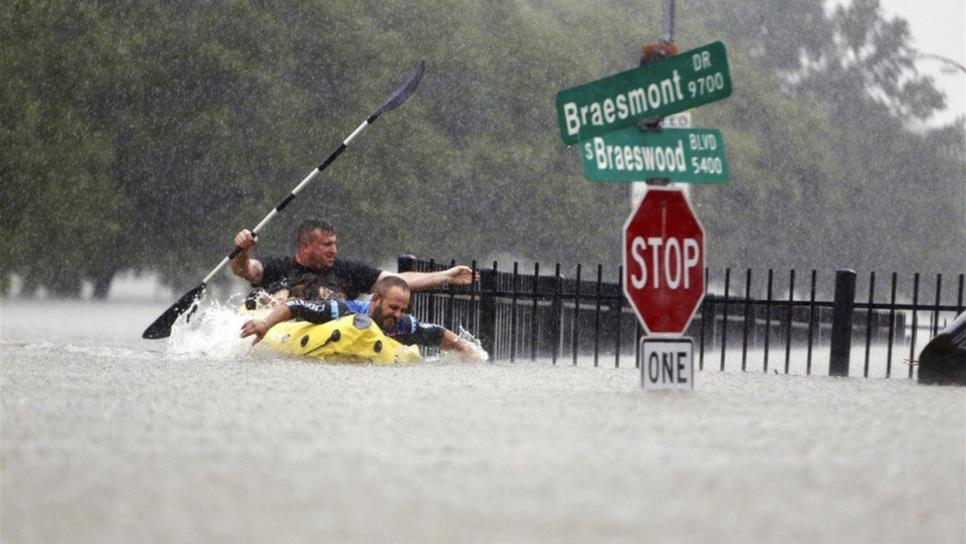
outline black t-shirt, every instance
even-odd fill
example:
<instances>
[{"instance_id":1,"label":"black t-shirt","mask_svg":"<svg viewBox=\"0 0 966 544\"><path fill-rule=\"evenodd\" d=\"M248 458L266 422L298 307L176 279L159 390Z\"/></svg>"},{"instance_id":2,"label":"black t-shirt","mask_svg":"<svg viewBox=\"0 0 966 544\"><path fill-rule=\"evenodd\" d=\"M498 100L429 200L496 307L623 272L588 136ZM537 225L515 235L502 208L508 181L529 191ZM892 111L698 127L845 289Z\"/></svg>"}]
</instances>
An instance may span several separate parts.
<instances>
[{"instance_id":1,"label":"black t-shirt","mask_svg":"<svg viewBox=\"0 0 966 544\"><path fill-rule=\"evenodd\" d=\"M325 298L334 298L340 300L352 300L365 293L369 293L380 275L381 271L366 264L354 261L337 260L332 267L324 270L312 269L297 263L293 257L267 257L260 260L263 266L263 273L260 285L270 291L286 287L305 274L317 274L322 278L325 286L333 292Z\"/></svg>"}]
</instances>

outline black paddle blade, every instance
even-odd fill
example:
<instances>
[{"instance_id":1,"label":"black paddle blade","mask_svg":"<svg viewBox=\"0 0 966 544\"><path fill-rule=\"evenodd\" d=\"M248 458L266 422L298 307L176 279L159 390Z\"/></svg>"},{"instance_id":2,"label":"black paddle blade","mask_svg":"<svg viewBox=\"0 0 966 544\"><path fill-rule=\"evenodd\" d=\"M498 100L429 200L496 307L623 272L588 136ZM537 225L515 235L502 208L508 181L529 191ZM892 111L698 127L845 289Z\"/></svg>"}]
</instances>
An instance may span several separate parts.
<instances>
[{"instance_id":1,"label":"black paddle blade","mask_svg":"<svg viewBox=\"0 0 966 544\"><path fill-rule=\"evenodd\" d=\"M142 338L147 339L160 339L170 337L172 326L179 317L193 306L196 300L200 298L206 287L206 283L202 283L185 294L152 323L143 333Z\"/></svg>"},{"instance_id":2,"label":"black paddle blade","mask_svg":"<svg viewBox=\"0 0 966 544\"><path fill-rule=\"evenodd\" d=\"M415 70L390 98L380 107L373 117L377 117L383 113L393 110L403 104L415 91L423 75L425 67L425 62L421 60Z\"/></svg>"}]
</instances>

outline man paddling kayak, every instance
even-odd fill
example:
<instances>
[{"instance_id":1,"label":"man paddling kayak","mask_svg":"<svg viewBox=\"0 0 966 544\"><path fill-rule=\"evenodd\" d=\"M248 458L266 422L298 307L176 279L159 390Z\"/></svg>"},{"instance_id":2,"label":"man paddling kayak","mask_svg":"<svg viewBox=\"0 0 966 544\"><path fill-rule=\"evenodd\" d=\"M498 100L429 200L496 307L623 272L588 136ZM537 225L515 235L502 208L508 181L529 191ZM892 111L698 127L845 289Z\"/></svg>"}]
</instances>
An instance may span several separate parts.
<instances>
[{"instance_id":1,"label":"man paddling kayak","mask_svg":"<svg viewBox=\"0 0 966 544\"><path fill-rule=\"evenodd\" d=\"M376 282L386 277L395 275L403 278L412 290L423 290L442 285L469 285L474 279L473 271L469 267L460 265L436 272L405 272L397 274L375 268L360 262L337 259L337 241L335 229L329 222L308 218L298 226L296 233L296 252L294 257L265 257L261 261L252 257L252 249L257 243L250 230L245 229L236 234L234 243L243 250L231 261L232 271L255 287L262 287L271 292L289 285L296 277L309 273L320 274L328 291L326 298L350 300L371 291Z\"/></svg>"},{"instance_id":2,"label":"man paddling kayak","mask_svg":"<svg viewBox=\"0 0 966 544\"><path fill-rule=\"evenodd\" d=\"M275 324L292 319L302 320L320 324L351 314L366 314L376 323L385 335L403 344L438 347L444 351L456 351L465 362L481 362L481 355L472 344L460 338L453 332L439 325L421 323L412 315L404 313L409 304L411 294L409 285L400 276L388 275L377 281L370 301L344 301L329 299L317 302L296 298L279 305L263 319L250 319L241 326L241 337L255 336L253 345L258 343Z\"/></svg>"}]
</instances>

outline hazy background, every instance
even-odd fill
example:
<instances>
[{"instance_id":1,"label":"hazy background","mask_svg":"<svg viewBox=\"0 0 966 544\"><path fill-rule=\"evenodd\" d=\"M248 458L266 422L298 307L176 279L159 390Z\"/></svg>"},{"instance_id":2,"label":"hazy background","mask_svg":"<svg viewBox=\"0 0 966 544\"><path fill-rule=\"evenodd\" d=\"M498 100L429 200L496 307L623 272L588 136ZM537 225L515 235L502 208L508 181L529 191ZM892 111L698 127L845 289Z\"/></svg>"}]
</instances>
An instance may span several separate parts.
<instances>
[{"instance_id":1,"label":"hazy background","mask_svg":"<svg viewBox=\"0 0 966 544\"><path fill-rule=\"evenodd\" d=\"M339 225L342 255L388 266L400 252L435 259L560 261L569 275L578 261L616 273L628 186L585 182L577 150L561 145L552 101L557 91L637 66L640 46L659 39L662 1L517 0L408 2L326 1L3 1L0 11L0 292L111 295L112 302L10 299L0 301L0 384L0 539L4 542L266 542L370 541L631 542L952 542L963 536L964 397L958 388L922 386L904 378L915 347L895 349L892 380L765 375L757 358L747 372L718 372L711 354L689 395L644 393L629 357L621 367L526 362L464 365L444 360L394 367L311 364L252 349L236 335L242 317L222 297L166 342L140 339L142 328L220 260L238 229L253 226L376 107L422 58L427 74L410 102L381 118L267 229L259 252L287 252L292 225L307 214L327 217ZM946 75L923 78L937 63L915 60L916 49L944 55L873 0L834 12L819 1L679 0L675 39L682 51L721 39L728 48L735 95L694 112L694 125L723 131L733 178L727 186L694 186L691 194L708 235L709 267L853 268L860 272L912 272L962 274L966 252L966 135L963 113L947 114ZM956 22L945 2L919 2L914 8ZM962 16L956 31L932 24L926 31L962 42Z\"/></svg>"},{"instance_id":2,"label":"hazy background","mask_svg":"<svg viewBox=\"0 0 966 544\"><path fill-rule=\"evenodd\" d=\"M401 252L435 259L562 262L565 273L578 263L605 265L605 275L616 276L622 225L628 211L628 186L584 181L578 151L560 144L553 99L557 91L637 66L640 47L659 39L663 2L505 0L492 2L354 2L335 0L291 4L268 2L4 2L0 14L0 154L0 287L21 292L105 296L117 274L151 274L178 292L193 285L227 253L235 231L253 226L385 99L421 58L428 68L418 92L404 107L381 118L264 232L260 253L287 253L292 226L307 215L323 216L339 226L342 255L389 267ZM966 157L962 95L942 94L964 76L936 73L943 63L917 58L920 52L949 54L946 45L964 41L962 9L928 2L915 7L944 21L908 24L896 4L862 0L848 3L717 0L677 2L675 40L682 51L721 39L728 48L735 94L728 99L693 111L694 126L721 129L732 171L730 184L693 187L692 199L707 233L709 266L798 269L961 274L966 251ZM939 36L943 49L926 39Z\"/></svg>"},{"instance_id":3,"label":"hazy background","mask_svg":"<svg viewBox=\"0 0 966 544\"><path fill-rule=\"evenodd\" d=\"M924 4L899 0L882 0L881 5L887 17L900 17L908 21L911 35L911 45L923 53L941 56L966 66L966 3L962 0L934 0ZM948 63L935 59L919 61L916 67L921 73L932 77L937 88L947 96L947 109L938 112L925 122L932 127L953 122L966 113L966 73L949 67Z\"/></svg>"}]
</instances>

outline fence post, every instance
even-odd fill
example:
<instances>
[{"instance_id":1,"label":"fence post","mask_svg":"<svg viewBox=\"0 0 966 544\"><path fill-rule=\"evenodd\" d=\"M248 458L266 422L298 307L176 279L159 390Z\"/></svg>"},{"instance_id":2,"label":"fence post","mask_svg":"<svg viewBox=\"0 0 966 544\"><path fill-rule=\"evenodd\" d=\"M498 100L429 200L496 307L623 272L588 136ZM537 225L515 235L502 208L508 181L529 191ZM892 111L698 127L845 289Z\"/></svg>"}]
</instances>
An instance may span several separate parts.
<instances>
[{"instance_id":1,"label":"fence post","mask_svg":"<svg viewBox=\"0 0 966 544\"><path fill-rule=\"evenodd\" d=\"M847 377L849 373L849 362L851 346L852 323L855 298L856 272L850 269L836 270L830 349L829 376Z\"/></svg>"},{"instance_id":2,"label":"fence post","mask_svg":"<svg viewBox=\"0 0 966 544\"><path fill-rule=\"evenodd\" d=\"M418 265L418 259L414 256L410 254L400 254L397 259L397 272L400 273L413 271L417 271ZM425 317L422 313L422 309L423 297L419 296L413 292L408 311L412 315L421 320Z\"/></svg>"},{"instance_id":3,"label":"fence post","mask_svg":"<svg viewBox=\"0 0 966 544\"><path fill-rule=\"evenodd\" d=\"M491 360L496 360L496 354L495 350L497 326L496 297L497 277L496 262L492 270L484 270L480 271L479 332L482 347L490 356Z\"/></svg>"},{"instance_id":4,"label":"fence post","mask_svg":"<svg viewBox=\"0 0 966 544\"><path fill-rule=\"evenodd\" d=\"M416 257L410 254L404 254L398 256L397 263L397 272L405 272L414 271L416 267Z\"/></svg>"}]
</instances>

